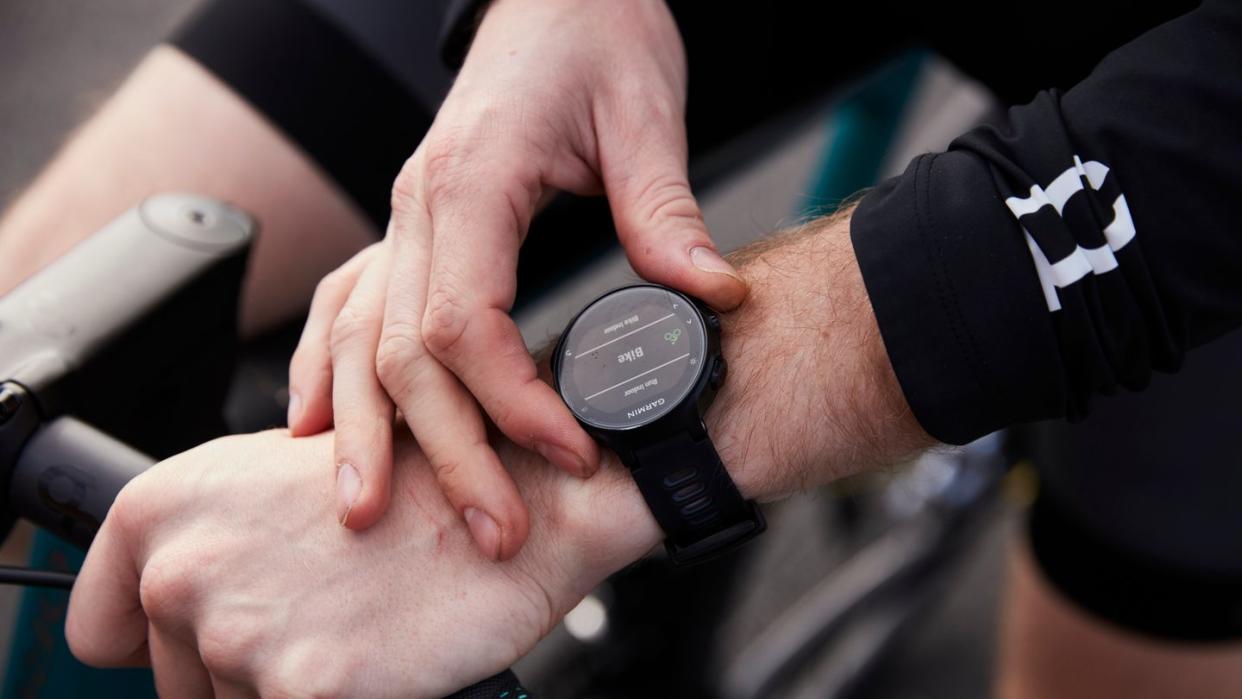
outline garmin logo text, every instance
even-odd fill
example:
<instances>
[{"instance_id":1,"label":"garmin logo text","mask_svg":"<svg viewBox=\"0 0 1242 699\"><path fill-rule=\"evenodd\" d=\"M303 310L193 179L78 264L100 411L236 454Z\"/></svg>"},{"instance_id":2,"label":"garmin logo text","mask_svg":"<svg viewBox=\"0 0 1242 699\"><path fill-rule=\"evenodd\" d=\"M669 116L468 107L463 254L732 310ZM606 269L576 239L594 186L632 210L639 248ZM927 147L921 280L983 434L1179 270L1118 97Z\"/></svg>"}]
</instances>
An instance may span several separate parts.
<instances>
[{"instance_id":1,"label":"garmin logo text","mask_svg":"<svg viewBox=\"0 0 1242 699\"><path fill-rule=\"evenodd\" d=\"M632 419L644 413L664 405L665 401L665 398L660 398L645 405L627 412L627 418Z\"/></svg>"}]
</instances>

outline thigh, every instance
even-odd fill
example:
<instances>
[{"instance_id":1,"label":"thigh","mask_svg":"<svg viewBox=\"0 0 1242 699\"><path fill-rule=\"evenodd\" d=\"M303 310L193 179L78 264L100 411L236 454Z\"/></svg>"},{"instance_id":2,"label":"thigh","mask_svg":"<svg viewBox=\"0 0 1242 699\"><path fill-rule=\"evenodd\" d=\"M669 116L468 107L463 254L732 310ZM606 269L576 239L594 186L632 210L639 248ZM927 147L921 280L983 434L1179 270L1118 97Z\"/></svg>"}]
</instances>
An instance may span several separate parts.
<instances>
[{"instance_id":1,"label":"thigh","mask_svg":"<svg viewBox=\"0 0 1242 699\"><path fill-rule=\"evenodd\" d=\"M1050 423L1035 427L1032 452L1041 476L1041 493L1030 525L1036 557L1048 576L1080 604L1122 624L1174 637L1242 637L1242 520L1242 408L1241 333L1236 332L1190 353L1180 374L1155 376L1148 390L1098 400L1089 417L1078 424Z\"/></svg>"}]
</instances>

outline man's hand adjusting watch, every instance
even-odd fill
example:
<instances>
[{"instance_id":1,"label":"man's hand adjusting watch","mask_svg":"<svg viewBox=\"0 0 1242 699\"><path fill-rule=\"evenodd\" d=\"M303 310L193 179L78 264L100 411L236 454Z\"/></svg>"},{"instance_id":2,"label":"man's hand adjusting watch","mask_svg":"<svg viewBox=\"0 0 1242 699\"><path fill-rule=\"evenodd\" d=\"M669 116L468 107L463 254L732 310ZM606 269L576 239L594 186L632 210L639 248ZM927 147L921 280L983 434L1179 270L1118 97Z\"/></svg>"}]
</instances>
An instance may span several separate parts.
<instances>
[{"instance_id":1,"label":"man's hand adjusting watch","mask_svg":"<svg viewBox=\"0 0 1242 699\"><path fill-rule=\"evenodd\" d=\"M614 452L630 470L644 498L666 536L666 548L674 563L685 564L706 560L738 546L765 530L765 521L758 507L742 497L718 456L702 419L728 370L721 349L719 317L698 300L657 285L637 285L614 290L591 303L572 320L557 345L552 362L554 381L559 394L585 429Z\"/></svg>"}]
</instances>

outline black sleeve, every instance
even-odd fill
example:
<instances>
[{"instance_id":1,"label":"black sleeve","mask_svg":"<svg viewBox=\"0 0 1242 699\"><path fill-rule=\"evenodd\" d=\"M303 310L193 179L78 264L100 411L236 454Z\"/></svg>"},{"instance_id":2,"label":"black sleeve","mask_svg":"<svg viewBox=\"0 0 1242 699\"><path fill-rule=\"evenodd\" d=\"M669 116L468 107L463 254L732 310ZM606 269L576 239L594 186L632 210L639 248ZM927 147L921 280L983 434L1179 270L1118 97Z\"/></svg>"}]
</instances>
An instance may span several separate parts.
<instances>
[{"instance_id":1,"label":"black sleeve","mask_svg":"<svg viewBox=\"0 0 1242 699\"><path fill-rule=\"evenodd\" d=\"M918 157L903 175L886 182L865 197L852 218L852 240L889 356L915 415L932 437L960 444L1001 427L1035 419L1085 416L1092 395L1145 387L1153 370L1176 371L1184 352L1238 326L1242 320L1242 2L1210 1L1109 54L1085 80L1066 93L1043 92L1028 105L1013 108L1000 126L980 128L954 141L945 153Z\"/></svg>"}]
</instances>

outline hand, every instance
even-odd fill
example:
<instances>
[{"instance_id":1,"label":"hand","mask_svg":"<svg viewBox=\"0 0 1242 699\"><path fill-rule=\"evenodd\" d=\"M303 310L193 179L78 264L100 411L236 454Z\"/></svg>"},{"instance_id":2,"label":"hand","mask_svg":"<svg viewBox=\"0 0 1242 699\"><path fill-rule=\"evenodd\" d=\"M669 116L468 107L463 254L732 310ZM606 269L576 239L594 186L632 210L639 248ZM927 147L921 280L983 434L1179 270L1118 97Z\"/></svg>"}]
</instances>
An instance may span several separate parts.
<instances>
[{"instance_id":1,"label":"hand","mask_svg":"<svg viewBox=\"0 0 1242 699\"><path fill-rule=\"evenodd\" d=\"M623 248L641 276L693 293L722 311L736 307L747 293L743 280L716 252L687 181L684 123L685 65L678 31L662 0L637 0L621 3L582 3L575 0L498 0L488 9L463 68L425 139L396 180L388 237L325 279L316 294L306 329L290 368L290 429L296 436L317 433L336 421L337 519L350 528L363 529L378 521L389 501L394 402L434 468L447 500L466 520L482 553L490 558L510 559L527 539L528 515L517 489L487 441L480 406L507 437L571 473L587 477L597 468L598 450L550 387L543 383L508 312L514 300L518 251L536 208L557 190L608 195Z\"/></svg>"},{"instance_id":2,"label":"hand","mask_svg":"<svg viewBox=\"0 0 1242 699\"><path fill-rule=\"evenodd\" d=\"M572 486L539 475L561 476L534 457L501 447L526 487L547 498L534 527L561 526L557 532L544 531L513 560L497 564L480 556L411 439L397 438L393 487L398 496L388 517L364 533L353 533L332 521L326 476L331 467L331 434L297 440L275 431L214 441L161 463L126 487L95 541L73 592L66 633L76 657L98 666L152 665L161 697L438 697L501 670L528 650L604 574L570 534L583 528L573 521Z\"/></svg>"},{"instance_id":3,"label":"hand","mask_svg":"<svg viewBox=\"0 0 1242 699\"><path fill-rule=\"evenodd\" d=\"M496 564L477 553L455 511L437 488L431 468L409 439L398 439L391 515L364 533L351 532L328 521L328 481L305 476L330 469L330 436L292 440L271 432L218 440L158 465L125 488L94 542L71 598L66 633L75 656L97 666L153 663L163 696L417 696L437 696L495 673L527 652L592 586L657 545L661 534L625 469L606 453L600 474L585 482L550 468L537 456L498 439L497 448L531 505L535 538L513 559ZM931 442L914 422L891 374L841 220L830 220L752 248L742 256L755 293L745 308L724 317L724 348L732 373L707 416L708 427L733 477L746 497L769 498L818 485L868 464L891 462Z\"/></svg>"}]
</instances>

